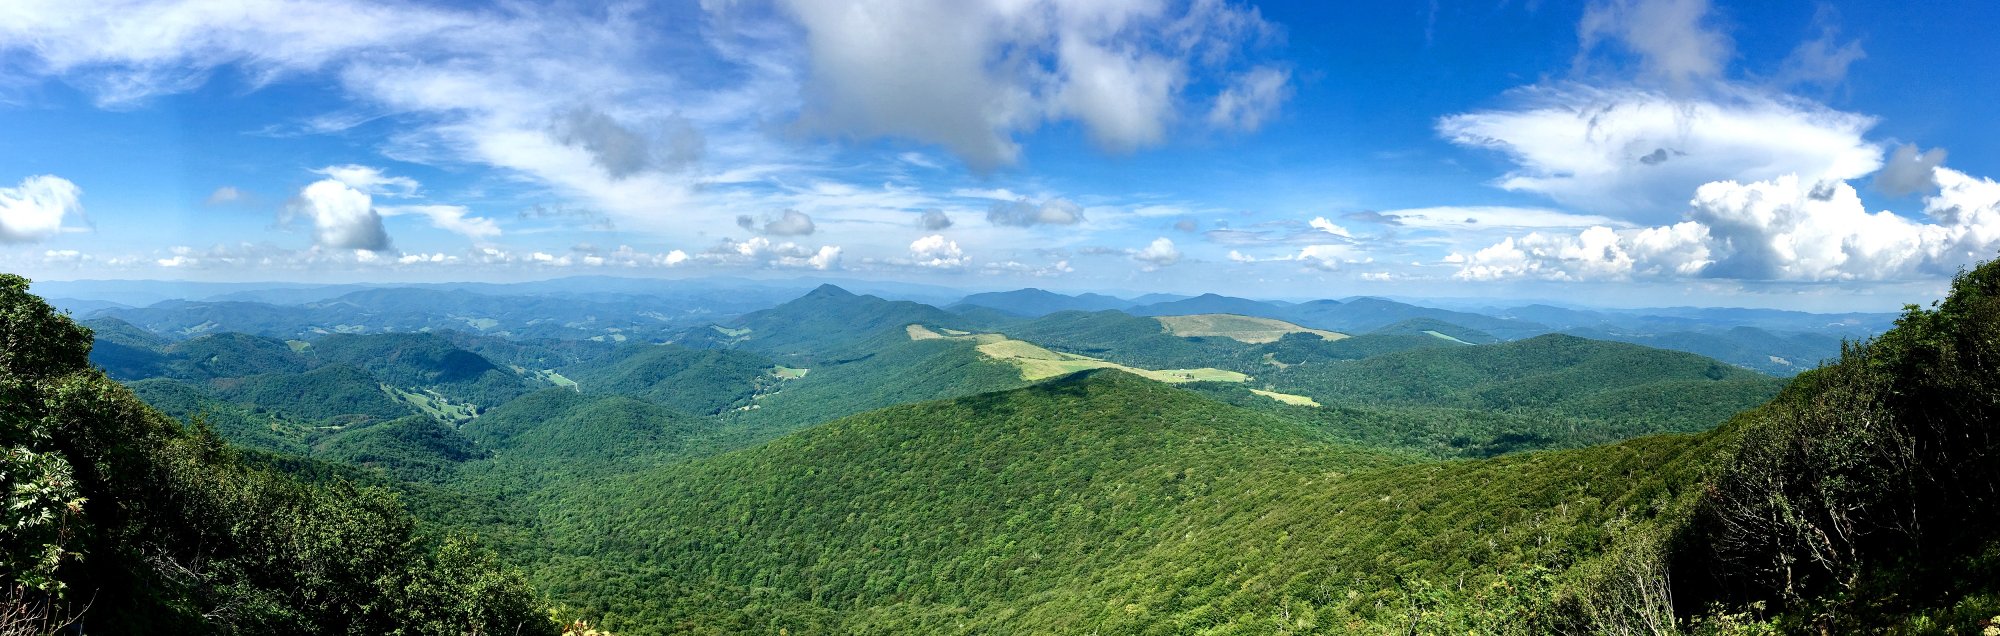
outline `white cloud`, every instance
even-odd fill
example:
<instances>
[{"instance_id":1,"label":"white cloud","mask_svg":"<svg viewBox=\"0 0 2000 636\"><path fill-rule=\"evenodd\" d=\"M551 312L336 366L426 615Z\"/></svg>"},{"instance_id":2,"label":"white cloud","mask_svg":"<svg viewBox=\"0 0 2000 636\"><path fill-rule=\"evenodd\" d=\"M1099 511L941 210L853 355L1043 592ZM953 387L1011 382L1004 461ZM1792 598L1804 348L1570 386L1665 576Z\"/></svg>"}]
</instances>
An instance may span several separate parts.
<instances>
[{"instance_id":1,"label":"white cloud","mask_svg":"<svg viewBox=\"0 0 2000 636\"><path fill-rule=\"evenodd\" d=\"M1290 96L1289 72L1275 67L1261 66L1237 76L1216 98L1207 118L1209 125L1218 128L1254 132L1275 115L1284 100Z\"/></svg>"},{"instance_id":2,"label":"white cloud","mask_svg":"<svg viewBox=\"0 0 2000 636\"><path fill-rule=\"evenodd\" d=\"M382 218L373 207L371 194L339 179L329 178L309 184L300 192L296 212L311 218L315 228L314 241L317 246L338 249L383 250L389 247L390 241L382 222Z\"/></svg>"},{"instance_id":3,"label":"white cloud","mask_svg":"<svg viewBox=\"0 0 2000 636\"><path fill-rule=\"evenodd\" d=\"M1456 144L1502 151L1518 166L1496 184L1507 190L1543 194L1574 208L1642 220L1665 221L1683 212L1687 194L1703 183L1722 180L1759 181L1794 173L1809 181L1855 179L1882 166L1882 148L1862 136L1876 123L1871 117L1837 111L1806 101L1747 90L1722 89L1712 98L1675 98L1664 93L1631 88L1607 89L1565 85L1528 87L1517 92L1521 107L1451 115L1438 121L1439 133Z\"/></svg>"},{"instance_id":4,"label":"white cloud","mask_svg":"<svg viewBox=\"0 0 2000 636\"><path fill-rule=\"evenodd\" d=\"M667 253L664 258L663 263L670 267L679 265L689 260L688 254L682 250L676 249Z\"/></svg>"},{"instance_id":5,"label":"white cloud","mask_svg":"<svg viewBox=\"0 0 2000 636\"><path fill-rule=\"evenodd\" d=\"M1075 118L1102 147L1120 152L1160 143L1178 114L1184 89L1199 72L1215 68L1274 31L1255 11L1216 1L1107 3L1088 0L984 0L946 3L875 0L858 2L779 1L805 30L810 69L807 91L813 98L803 121L811 128L840 135L898 137L942 145L979 171L1016 163L1021 150L1013 135L1049 121Z\"/></svg>"},{"instance_id":6,"label":"white cloud","mask_svg":"<svg viewBox=\"0 0 2000 636\"><path fill-rule=\"evenodd\" d=\"M1164 237L1160 237L1151 242L1147 247L1134 252L1132 257L1136 260L1146 264L1149 270L1172 265L1179 262L1183 256L1170 239Z\"/></svg>"},{"instance_id":7,"label":"white cloud","mask_svg":"<svg viewBox=\"0 0 2000 636\"><path fill-rule=\"evenodd\" d=\"M232 186L222 186L213 191L204 201L206 205L219 205L237 202L244 198L240 190Z\"/></svg>"},{"instance_id":8,"label":"white cloud","mask_svg":"<svg viewBox=\"0 0 2000 636\"><path fill-rule=\"evenodd\" d=\"M415 214L427 217L433 227L464 236L476 242L483 242L502 234L501 228L490 218L471 216L467 207L454 205L409 205L405 206L387 206L375 208L382 216L393 216Z\"/></svg>"},{"instance_id":9,"label":"white cloud","mask_svg":"<svg viewBox=\"0 0 2000 636\"><path fill-rule=\"evenodd\" d=\"M1013 260L998 262L988 262L982 266L981 273L988 275L1002 275L1007 274L1024 275L1039 278L1058 277L1075 271L1067 259L1059 259L1045 266L1036 266Z\"/></svg>"},{"instance_id":10,"label":"white cloud","mask_svg":"<svg viewBox=\"0 0 2000 636\"><path fill-rule=\"evenodd\" d=\"M740 242L727 239L698 257L710 261L751 265L765 267L806 268L825 270L838 267L843 248L833 245L822 246L815 250L792 242L774 243L760 235Z\"/></svg>"},{"instance_id":11,"label":"white cloud","mask_svg":"<svg viewBox=\"0 0 2000 636\"><path fill-rule=\"evenodd\" d=\"M804 260L802 265L818 270L827 270L838 266L841 257L842 249L838 246L822 246L814 255ZM779 264L794 267L801 265L790 261L790 259L781 258Z\"/></svg>"},{"instance_id":12,"label":"white cloud","mask_svg":"<svg viewBox=\"0 0 2000 636\"><path fill-rule=\"evenodd\" d=\"M419 253L403 254L397 259L397 263L402 265L423 264L440 264L454 261L458 258L440 253L423 254Z\"/></svg>"},{"instance_id":13,"label":"white cloud","mask_svg":"<svg viewBox=\"0 0 2000 636\"><path fill-rule=\"evenodd\" d=\"M1462 229L1470 227L1489 228L1580 228L1598 225L1621 225L1618 221L1600 215L1574 214L1550 209L1495 206L1440 206L1438 207L1402 209L1376 213L1369 218L1397 226L1417 228Z\"/></svg>"},{"instance_id":14,"label":"white cloud","mask_svg":"<svg viewBox=\"0 0 2000 636\"><path fill-rule=\"evenodd\" d=\"M1353 245L1343 244L1311 244L1302 246L1297 252L1261 257L1236 250L1229 251L1226 257L1234 263L1249 264L1267 262L1292 262L1308 268L1324 271L1334 271L1340 269L1344 264L1368 262L1373 260L1363 255L1362 251Z\"/></svg>"},{"instance_id":15,"label":"white cloud","mask_svg":"<svg viewBox=\"0 0 2000 636\"><path fill-rule=\"evenodd\" d=\"M1338 225L1329 220L1324 217L1316 217L1310 221L1309 226L1322 232L1336 236L1352 239L1353 235L1345 228Z\"/></svg>"},{"instance_id":16,"label":"white cloud","mask_svg":"<svg viewBox=\"0 0 2000 636\"><path fill-rule=\"evenodd\" d=\"M1129 152L1162 142L1174 111L1174 99L1187 79L1181 61L1128 48L1115 50L1089 42L1065 39L1059 47L1060 68L1066 80L1055 95L1054 104L1084 122L1092 138L1100 147L1113 152Z\"/></svg>"},{"instance_id":17,"label":"white cloud","mask_svg":"<svg viewBox=\"0 0 2000 636\"><path fill-rule=\"evenodd\" d=\"M911 151L899 154L897 158L899 160L912 165L933 170L942 169L942 165L924 153Z\"/></svg>"},{"instance_id":18,"label":"white cloud","mask_svg":"<svg viewBox=\"0 0 2000 636\"><path fill-rule=\"evenodd\" d=\"M755 218L749 215L738 215L736 224L743 229L771 236L802 236L814 234L816 225L810 216L793 209L787 209L776 215L766 215L761 223Z\"/></svg>"},{"instance_id":19,"label":"white cloud","mask_svg":"<svg viewBox=\"0 0 2000 636\"><path fill-rule=\"evenodd\" d=\"M1598 226L1574 236L1532 233L1517 239L1512 237L1469 255L1455 254L1447 261L1460 265L1459 278L1482 280L1528 277L1555 280L1615 280L1644 277L1678 278L1697 277L1768 281L1901 281L1948 274L1963 266L1994 257L2000 250L2000 184L1942 167L1932 170L1940 192L1925 199L1925 223L1887 211L1868 212L1852 185L1838 181L1814 182L1788 175L1774 180L1744 183L1725 181L1706 184L1697 190L1686 220L1676 225L1618 231Z\"/></svg>"},{"instance_id":20,"label":"white cloud","mask_svg":"<svg viewBox=\"0 0 2000 636\"><path fill-rule=\"evenodd\" d=\"M409 177L394 177L386 175L381 169L367 166L349 164L349 165L330 166L312 171L357 190L373 195L400 197L414 196L419 188L419 183Z\"/></svg>"},{"instance_id":21,"label":"white cloud","mask_svg":"<svg viewBox=\"0 0 2000 636\"><path fill-rule=\"evenodd\" d=\"M1472 280L1491 280L1515 278L1533 278L1562 281L1625 279L1635 274L1692 276L1710 264L1706 228L1697 223L1686 222L1673 226L1620 232L1607 227L1593 227L1574 235L1533 233L1519 238L1509 237L1496 244L1468 255L1453 253L1445 261L1461 265L1457 278Z\"/></svg>"},{"instance_id":22,"label":"white cloud","mask_svg":"<svg viewBox=\"0 0 2000 636\"><path fill-rule=\"evenodd\" d=\"M81 189L73 183L63 178L50 175L39 175L26 178L17 187L0 189L0 243L24 243L40 241L63 230L63 223L66 218L82 216Z\"/></svg>"},{"instance_id":23,"label":"white cloud","mask_svg":"<svg viewBox=\"0 0 2000 636\"><path fill-rule=\"evenodd\" d=\"M909 249L913 261L917 266L941 269L953 269L962 268L970 262L956 241L948 240L941 235L931 235L917 239L910 244Z\"/></svg>"},{"instance_id":24,"label":"white cloud","mask_svg":"<svg viewBox=\"0 0 2000 636\"><path fill-rule=\"evenodd\" d=\"M1357 252L1352 246L1344 245L1323 244L1306 246L1289 259L1311 268L1327 271L1338 270L1343 263L1356 262Z\"/></svg>"},{"instance_id":25,"label":"white cloud","mask_svg":"<svg viewBox=\"0 0 2000 636\"><path fill-rule=\"evenodd\" d=\"M1023 227L1038 225L1074 225L1084 220L1084 208L1064 198L1051 198L1038 205L1023 199L997 202L988 207L986 217L989 222L995 225Z\"/></svg>"},{"instance_id":26,"label":"white cloud","mask_svg":"<svg viewBox=\"0 0 2000 636\"><path fill-rule=\"evenodd\" d=\"M63 250L44 250L42 263L54 265L68 265L73 266L94 260L94 256L71 249Z\"/></svg>"}]
</instances>

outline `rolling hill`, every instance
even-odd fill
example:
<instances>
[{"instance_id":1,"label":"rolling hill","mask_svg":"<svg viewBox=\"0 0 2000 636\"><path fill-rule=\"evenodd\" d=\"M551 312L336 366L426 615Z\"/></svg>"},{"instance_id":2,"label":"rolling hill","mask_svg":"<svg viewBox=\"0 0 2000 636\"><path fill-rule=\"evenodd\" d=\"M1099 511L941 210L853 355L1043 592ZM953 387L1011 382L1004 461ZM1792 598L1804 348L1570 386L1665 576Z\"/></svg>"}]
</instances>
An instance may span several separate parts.
<instances>
[{"instance_id":1,"label":"rolling hill","mask_svg":"<svg viewBox=\"0 0 2000 636\"><path fill-rule=\"evenodd\" d=\"M1343 363L1293 366L1266 374L1261 379L1284 391L1306 395L1325 403L1447 407L1501 411L1549 411L1576 415L1649 418L1657 416L1674 424L1659 431L1692 431L1714 426L1734 413L1758 404L1775 394L1784 381L1696 355L1554 334L1486 346L1460 346L1396 352ZM1677 409L1621 411L1613 405L1622 391L1653 395L1658 401L1632 400L1636 404L1676 404ZM1677 391L1720 391L1704 394L1707 399L1679 401L1663 399Z\"/></svg>"},{"instance_id":2,"label":"rolling hill","mask_svg":"<svg viewBox=\"0 0 2000 636\"><path fill-rule=\"evenodd\" d=\"M1132 314L1142 316L1175 316L1205 314L1230 314L1282 319L1286 312L1281 306L1267 302L1208 293L1195 297L1136 306L1127 310Z\"/></svg>"},{"instance_id":3,"label":"rolling hill","mask_svg":"<svg viewBox=\"0 0 2000 636\"><path fill-rule=\"evenodd\" d=\"M992 292L969 295L947 308L958 311L963 307L982 307L997 310L1014 316L1035 317L1063 311L1087 311L1122 310L1134 306L1133 302L1106 295L1088 293L1071 296L1034 288L1028 288L1005 292Z\"/></svg>"},{"instance_id":4,"label":"rolling hill","mask_svg":"<svg viewBox=\"0 0 2000 636\"><path fill-rule=\"evenodd\" d=\"M835 359L865 355L859 346L866 340L899 335L904 325L918 323L957 327L966 321L963 317L928 305L907 301L891 301L872 296L854 294L829 283L819 287L801 297L769 309L749 313L725 325L728 330L745 330L734 346L768 354L781 361L797 358L808 367L825 357Z\"/></svg>"}]
</instances>

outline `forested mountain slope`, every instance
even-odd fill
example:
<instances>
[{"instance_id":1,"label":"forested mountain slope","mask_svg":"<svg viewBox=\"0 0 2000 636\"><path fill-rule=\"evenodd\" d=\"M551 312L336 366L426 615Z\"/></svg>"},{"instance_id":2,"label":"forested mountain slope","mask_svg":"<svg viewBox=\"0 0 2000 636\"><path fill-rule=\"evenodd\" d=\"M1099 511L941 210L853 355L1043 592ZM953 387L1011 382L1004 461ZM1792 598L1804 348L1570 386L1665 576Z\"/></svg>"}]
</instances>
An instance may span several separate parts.
<instances>
[{"instance_id":1,"label":"forested mountain slope","mask_svg":"<svg viewBox=\"0 0 2000 636\"><path fill-rule=\"evenodd\" d=\"M758 447L646 473L616 485L566 497L566 510L592 510L557 532L556 568L540 575L558 595L588 603L631 633L679 633L708 627L798 633L1538 633L1962 631L1979 629L2000 611L1993 491L2000 485L1992 427L2000 393L1987 369L2000 353L2000 266L1961 277L1952 297L1934 311L1913 311L1893 332L1794 382L1780 397L1715 431L1476 461L1434 462L1358 449L1309 424L1230 407L1114 372L1086 373L1019 390L881 410L824 425ZM1444 368L1470 388L1456 400L1568 395L1556 383L1508 383L1509 356L1540 350L1568 356L1584 372L1615 360L1629 387L1669 377L1700 359L1596 357L1603 349L1554 335ZM613 575L589 581L574 569L589 555L613 559ZM1743 372L1718 366L1709 382L1727 383Z\"/></svg>"},{"instance_id":2,"label":"forested mountain slope","mask_svg":"<svg viewBox=\"0 0 2000 636\"><path fill-rule=\"evenodd\" d=\"M247 462L208 429L188 430L151 409L88 363L91 334L28 293L26 279L0 274L0 449L0 581L7 589L0 612L11 619L49 616L89 633L152 634L249 633L554 633L555 627L525 584L496 565L493 556L458 538L441 538L418 527L388 492L341 483L309 484Z\"/></svg>"},{"instance_id":3,"label":"forested mountain slope","mask_svg":"<svg viewBox=\"0 0 2000 636\"><path fill-rule=\"evenodd\" d=\"M208 436L209 457L251 474L373 506L354 483L391 485L432 523L485 536L556 600L627 633L1409 633L1584 633L1781 627L1791 631L1964 630L1996 615L1994 537L1977 519L1994 512L1991 422L1995 391L1978 370L1991 367L1996 276L1980 269L1936 312L1912 312L1894 332L1790 383L1769 377L1701 356L1558 334L1508 340L1418 315L1339 339L1311 331L1235 338L1211 315L1179 335L1157 319L1118 312L1060 312L1032 319L885 300L826 286L790 303L660 343L502 338L468 333L333 335L290 341L234 333L173 340L107 320L102 361L168 414L270 453L229 450ZM995 335L1140 368L1225 367L1250 376L1246 383L1163 384L1106 370L1028 385L1021 368L976 348ZM414 538L384 559L479 553ZM408 536L437 535L405 519L371 522ZM500 575L480 575L494 589L529 594ZM1361 302L1269 306L1324 312ZM1271 392L1311 397L1312 405L1275 401Z\"/></svg>"},{"instance_id":4,"label":"forested mountain slope","mask_svg":"<svg viewBox=\"0 0 2000 636\"><path fill-rule=\"evenodd\" d=\"M1486 463L1427 463L1339 444L1314 427L1228 406L1113 371L1100 370L1009 392L887 409L820 426L760 447L649 473L616 487L565 498L570 520L557 563L615 563L602 579L560 569L539 579L561 597L594 604L622 634L677 633L711 625L796 633L1134 633L1205 631L1341 633L1406 629L1407 591L1426 585L1438 615L1417 617L1429 629L1531 623L1528 600L1477 598L1497 580L1549 589L1554 575L1598 553L1690 475L1655 472L1686 454L1714 452L1689 440L1657 439L1564 454L1534 454Z\"/></svg>"}]
</instances>

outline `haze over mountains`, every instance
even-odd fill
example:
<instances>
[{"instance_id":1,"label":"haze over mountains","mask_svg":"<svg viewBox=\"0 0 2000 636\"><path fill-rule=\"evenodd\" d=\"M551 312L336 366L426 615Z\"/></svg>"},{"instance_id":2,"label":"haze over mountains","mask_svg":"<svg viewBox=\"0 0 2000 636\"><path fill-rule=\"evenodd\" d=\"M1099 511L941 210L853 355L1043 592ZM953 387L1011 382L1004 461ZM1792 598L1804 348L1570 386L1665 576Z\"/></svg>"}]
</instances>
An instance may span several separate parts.
<instances>
[{"instance_id":1,"label":"haze over mountains","mask_svg":"<svg viewBox=\"0 0 2000 636\"><path fill-rule=\"evenodd\" d=\"M231 297L90 310L89 371L117 401L184 424L159 433L169 449L213 436L235 453L185 470L256 476L278 488L357 488L395 499L423 548L383 559L476 559L472 571L496 593L443 620L469 626L499 615L522 633L553 633L557 623L522 618L525 585L550 599L554 617L624 633L1336 633L1617 631L1647 624L1880 627L1979 624L1989 606L1992 535L1966 522L1989 505L1967 486L1873 454L1882 439L1932 433L1846 425L1855 409L1891 408L1889 422L1936 421L1984 440L1981 397L1946 403L1882 391L1988 396L1937 365L1976 365L1985 322L1963 320L2000 299L1985 270L1939 311L1907 315L1892 332L1842 351L1842 335L1888 317L1724 310L1645 313L1526 307L1486 315L1365 297L1293 303L1210 295L1126 300L1028 290L968 295L936 304L884 298L825 284L766 303L716 287L591 282L623 291L575 292L585 284L496 289L347 288L326 299L234 289ZM378 620L218 574L193 585L172 611L185 623L302 631ZM53 569L83 590L177 576L153 562L104 557L106 570ZM1678 348L1712 347L1741 359L1822 356L1838 362L1795 379ZM1922 445L1907 456L1991 483L1980 442L1964 449ZM1863 518L1869 530L1831 545L1816 536ZM1774 505L1807 512L1778 526L1755 525ZM1797 559L1826 544L1850 553L1808 566ZM433 601L414 597L379 607L397 617ZM336 551L373 536L359 530L326 544ZM38 301L17 290L9 302L32 313ZM128 497L90 485L93 502ZM1933 503L1906 513L1892 506L1903 499ZM59 382L33 395L61 402ZM197 514L168 502L155 515ZM1893 599L1869 590L1922 589ZM1855 481L1862 470L1902 476ZM476 544L427 542L476 535ZM1935 341L1972 347L1932 352Z\"/></svg>"},{"instance_id":2,"label":"haze over mountains","mask_svg":"<svg viewBox=\"0 0 2000 636\"><path fill-rule=\"evenodd\" d=\"M810 284L728 279L680 281L590 278L514 284L455 284L385 287L347 285L255 287L247 283L193 288L213 295L130 306L106 299L140 299L172 286L105 281L45 284L52 292L83 296L51 300L82 318L111 318L178 339L212 332L241 332L281 338L311 337L327 333L454 331L521 338L624 339L663 340L692 326L724 322L804 293ZM894 298L909 298L993 323L1071 312L1115 311L1146 317L1222 314L1281 320L1301 326L1358 335L1401 331L1450 333L1466 342L1519 339L1547 333L1562 333L1697 353L1768 373L1790 376L1838 353L1841 340L1865 338L1890 326L1894 314L1833 314L1747 309L1667 308L1640 310L1596 310L1539 305L1458 311L1369 297L1301 302L1263 301L1212 294L1190 297L1156 295L1128 300L1100 294L1067 295L1036 289L956 295L943 288L908 285L864 286Z\"/></svg>"}]
</instances>

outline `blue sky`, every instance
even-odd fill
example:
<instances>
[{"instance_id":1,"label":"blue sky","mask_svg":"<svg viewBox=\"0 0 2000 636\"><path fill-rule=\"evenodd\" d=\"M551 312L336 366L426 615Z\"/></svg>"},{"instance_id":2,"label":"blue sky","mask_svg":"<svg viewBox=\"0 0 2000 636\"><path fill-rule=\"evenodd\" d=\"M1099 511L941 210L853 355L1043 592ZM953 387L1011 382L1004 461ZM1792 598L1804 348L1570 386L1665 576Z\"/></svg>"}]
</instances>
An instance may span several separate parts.
<instances>
[{"instance_id":1,"label":"blue sky","mask_svg":"<svg viewBox=\"0 0 2000 636\"><path fill-rule=\"evenodd\" d=\"M968 288L1203 292L1289 298L1377 295L1543 299L1602 305L1733 305L1878 310L1934 298L1954 271L2000 250L2000 141L1987 133L2000 105L2000 79L1987 37L2000 18L1992 3L1739 3L1668 0L1356 3L1131 0L563 2L506 5L336 0L205 2L15 0L0 7L0 268L42 278L336 281L520 280L591 274L672 278L709 275L822 276L914 281Z\"/></svg>"}]
</instances>

